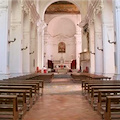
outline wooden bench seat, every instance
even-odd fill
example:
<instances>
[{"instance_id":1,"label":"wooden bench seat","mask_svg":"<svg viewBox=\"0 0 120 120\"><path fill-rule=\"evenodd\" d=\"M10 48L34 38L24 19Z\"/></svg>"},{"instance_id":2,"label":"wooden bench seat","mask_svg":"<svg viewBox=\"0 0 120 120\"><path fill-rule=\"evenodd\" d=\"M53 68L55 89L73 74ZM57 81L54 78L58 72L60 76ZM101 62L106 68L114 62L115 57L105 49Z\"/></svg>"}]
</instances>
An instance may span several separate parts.
<instances>
[{"instance_id":1,"label":"wooden bench seat","mask_svg":"<svg viewBox=\"0 0 120 120\"><path fill-rule=\"evenodd\" d=\"M106 106L105 101L106 103L106 96L113 95L119 95L120 93L120 89L99 89L98 92L98 98L97 109L99 113L103 115L104 111L104 108L102 108Z\"/></svg>"},{"instance_id":2,"label":"wooden bench seat","mask_svg":"<svg viewBox=\"0 0 120 120\"><path fill-rule=\"evenodd\" d=\"M97 93L97 98L98 96L98 90L101 89L120 89L120 85L116 86L112 85L114 86L92 86L91 89L91 94L90 98L91 104L94 108L94 105L96 105L96 100L98 100L99 99L95 99ZM97 102L98 102L99 101L97 101Z\"/></svg>"},{"instance_id":3,"label":"wooden bench seat","mask_svg":"<svg viewBox=\"0 0 120 120\"><path fill-rule=\"evenodd\" d=\"M53 80L54 74L52 73L37 73L36 76L27 78L26 80L32 79L33 80L43 80L45 82L51 82L52 78Z\"/></svg>"},{"instance_id":4,"label":"wooden bench seat","mask_svg":"<svg viewBox=\"0 0 120 120\"><path fill-rule=\"evenodd\" d=\"M27 90L28 91L27 94L27 105L29 109L31 108L34 103L33 101L32 92L32 87L30 86L0 86L0 89L5 89L3 90L7 89L18 90Z\"/></svg>"},{"instance_id":5,"label":"wooden bench seat","mask_svg":"<svg viewBox=\"0 0 120 120\"><path fill-rule=\"evenodd\" d=\"M4 95L14 95L12 94L17 95L18 103L18 108L20 117L21 117L26 113L27 109L27 105L26 96L27 98L26 93L29 91L25 90L18 90L4 89L0 89L0 96L1 94Z\"/></svg>"},{"instance_id":6,"label":"wooden bench seat","mask_svg":"<svg viewBox=\"0 0 120 120\"><path fill-rule=\"evenodd\" d=\"M80 80L78 81L85 80L110 80L111 78L112 77L102 76L104 75L99 75L87 73L72 73L71 76L73 78L73 82L75 80Z\"/></svg>"},{"instance_id":7,"label":"wooden bench seat","mask_svg":"<svg viewBox=\"0 0 120 120\"><path fill-rule=\"evenodd\" d=\"M0 86L32 86L32 92L34 100L35 102L37 98L37 85L32 83L31 84L29 83L30 84L26 83L17 83L19 82L15 83L8 82L6 83L7 82L3 83L0 82Z\"/></svg>"},{"instance_id":8,"label":"wooden bench seat","mask_svg":"<svg viewBox=\"0 0 120 120\"><path fill-rule=\"evenodd\" d=\"M104 80L85 80L87 81L83 80L82 83L82 88L83 92L87 92L85 91L88 90L88 84L100 84L104 83L102 84L106 83L110 84L109 83L111 84L112 83L120 83L120 81L118 80L108 80L110 81Z\"/></svg>"},{"instance_id":9,"label":"wooden bench seat","mask_svg":"<svg viewBox=\"0 0 120 120\"><path fill-rule=\"evenodd\" d=\"M37 89L39 94L40 92L40 95L43 95L44 83L44 81L42 80L30 80L32 79L28 80L20 79L19 80L13 79L9 79L11 80L8 79L6 80L4 80L0 81L1 82L6 82L19 83L24 83L33 84L37 84ZM38 88L38 86L39 86L39 87Z\"/></svg>"},{"instance_id":10,"label":"wooden bench seat","mask_svg":"<svg viewBox=\"0 0 120 120\"><path fill-rule=\"evenodd\" d=\"M4 102L4 106L2 102L2 105L1 102L0 102L0 119L2 120L4 118L8 118L6 119L11 118L14 120L18 120L18 105L17 96L15 95L0 95L0 100L1 101L3 100L11 100L12 102L12 106L8 104L5 104ZM6 115L8 114L6 113L12 113L10 114ZM2 114L5 113L5 115Z\"/></svg>"},{"instance_id":11,"label":"wooden bench seat","mask_svg":"<svg viewBox=\"0 0 120 120\"><path fill-rule=\"evenodd\" d=\"M120 115L120 96L108 96L106 97L106 109L105 109L105 113L104 112L105 120L111 120L112 119L112 113L116 113L116 112L119 112ZM117 104L117 107L111 107L114 101ZM119 116L119 118L116 119L120 119L120 116ZM117 101L117 103L116 102ZM119 101L119 102L118 101ZM117 117L118 117L118 116Z\"/></svg>"},{"instance_id":12,"label":"wooden bench seat","mask_svg":"<svg viewBox=\"0 0 120 120\"><path fill-rule=\"evenodd\" d=\"M23 82L17 81L19 82L15 81L17 82L13 81L0 81L0 86L32 86L33 89L32 89L35 94L35 97L37 97L37 92L39 95L39 83L35 83L34 81L34 83L30 82Z\"/></svg>"},{"instance_id":13,"label":"wooden bench seat","mask_svg":"<svg viewBox=\"0 0 120 120\"><path fill-rule=\"evenodd\" d=\"M36 75L30 76L28 74L27 78L26 76L16 77L12 79L12 78L4 80L1 80L0 83L0 95L4 96L7 95L11 96L16 95L17 97L17 107L18 111L19 115L18 113L18 118L16 119L11 113L12 109L13 111L12 100L7 100L3 99L2 101L0 98L0 106L1 104L0 109L2 111L3 109L3 112L1 112L0 117L1 117L0 119L3 118L9 119L8 118L15 120L18 120L19 118L21 119L23 117L27 110L31 108L39 96L39 95L43 95L44 81L45 80L40 80L40 78L36 80L34 79L30 79L31 76L32 78L36 77ZM5 102L8 105L4 106Z\"/></svg>"},{"instance_id":14,"label":"wooden bench seat","mask_svg":"<svg viewBox=\"0 0 120 120\"><path fill-rule=\"evenodd\" d=\"M77 73L72 73L71 76L72 77L74 82L79 81L81 81L88 78L89 77L83 74Z\"/></svg>"},{"instance_id":15,"label":"wooden bench seat","mask_svg":"<svg viewBox=\"0 0 120 120\"><path fill-rule=\"evenodd\" d=\"M98 86L96 85L101 86L105 86L106 85L107 86L111 86L113 84L120 84L120 81L116 80L112 81L114 80L109 81L103 80L94 80L96 81L92 80L94 81L88 81L84 82L84 84L82 92L84 94L89 93L90 87L93 86Z\"/></svg>"}]
</instances>

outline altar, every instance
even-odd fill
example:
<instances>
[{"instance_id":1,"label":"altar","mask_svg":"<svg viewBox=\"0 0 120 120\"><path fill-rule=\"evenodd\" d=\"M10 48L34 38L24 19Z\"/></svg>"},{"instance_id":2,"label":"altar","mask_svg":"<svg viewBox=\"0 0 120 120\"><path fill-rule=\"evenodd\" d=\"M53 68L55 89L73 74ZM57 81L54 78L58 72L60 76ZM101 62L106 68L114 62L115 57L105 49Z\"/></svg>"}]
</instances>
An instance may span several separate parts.
<instances>
[{"instance_id":1,"label":"altar","mask_svg":"<svg viewBox=\"0 0 120 120\"><path fill-rule=\"evenodd\" d=\"M56 66L56 67L55 71L59 73L67 73L69 69L65 64L60 65Z\"/></svg>"},{"instance_id":2,"label":"altar","mask_svg":"<svg viewBox=\"0 0 120 120\"><path fill-rule=\"evenodd\" d=\"M54 68L56 72L61 73L67 73L69 71L71 62L70 61L66 61L63 63L62 63L59 61L53 61L54 65Z\"/></svg>"}]
</instances>

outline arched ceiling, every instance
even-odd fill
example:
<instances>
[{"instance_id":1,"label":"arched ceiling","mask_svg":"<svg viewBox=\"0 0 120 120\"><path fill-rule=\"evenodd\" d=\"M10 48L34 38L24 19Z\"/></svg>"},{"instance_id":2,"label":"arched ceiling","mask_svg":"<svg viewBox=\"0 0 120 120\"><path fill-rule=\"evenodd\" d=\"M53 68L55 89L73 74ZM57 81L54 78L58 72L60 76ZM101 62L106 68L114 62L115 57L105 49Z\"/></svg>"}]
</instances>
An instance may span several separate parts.
<instances>
[{"instance_id":1,"label":"arched ceiling","mask_svg":"<svg viewBox=\"0 0 120 120\"><path fill-rule=\"evenodd\" d=\"M62 0L62 5L63 3L63 2L68 1L70 2L68 3L70 3L77 7L80 12L82 18L84 18L85 14L86 16L87 11L88 1L86 0ZM39 0L39 4L40 2L39 7L39 13L40 15L42 20L44 20L45 11L46 11L48 7L54 3L58 2L59 4L60 0Z\"/></svg>"},{"instance_id":2,"label":"arched ceiling","mask_svg":"<svg viewBox=\"0 0 120 120\"><path fill-rule=\"evenodd\" d=\"M78 8L72 3L65 1L57 1L59 2L55 2L50 5L47 9L45 13L46 14L60 14L58 13L63 14L65 13L70 14L80 14L80 12Z\"/></svg>"},{"instance_id":3,"label":"arched ceiling","mask_svg":"<svg viewBox=\"0 0 120 120\"><path fill-rule=\"evenodd\" d=\"M57 17L53 19L52 19L49 24L47 30L52 37L61 36L67 37L74 36L76 32L76 28L74 24L70 19L62 17Z\"/></svg>"}]
</instances>

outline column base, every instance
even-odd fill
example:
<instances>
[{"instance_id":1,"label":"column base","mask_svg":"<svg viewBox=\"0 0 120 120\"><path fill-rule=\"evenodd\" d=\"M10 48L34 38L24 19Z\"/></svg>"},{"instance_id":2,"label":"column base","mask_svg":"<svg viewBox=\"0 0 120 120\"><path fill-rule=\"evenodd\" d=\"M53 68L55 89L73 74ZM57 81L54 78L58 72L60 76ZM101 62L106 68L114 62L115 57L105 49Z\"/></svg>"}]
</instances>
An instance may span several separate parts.
<instances>
[{"instance_id":1,"label":"column base","mask_svg":"<svg viewBox=\"0 0 120 120\"><path fill-rule=\"evenodd\" d=\"M110 77L111 77L111 81L112 80L114 79L114 75L116 74L112 73L103 73L103 76Z\"/></svg>"},{"instance_id":2,"label":"column base","mask_svg":"<svg viewBox=\"0 0 120 120\"><path fill-rule=\"evenodd\" d=\"M6 79L10 78L10 74L0 74L0 80Z\"/></svg>"},{"instance_id":3,"label":"column base","mask_svg":"<svg viewBox=\"0 0 120 120\"><path fill-rule=\"evenodd\" d=\"M93 74L99 75L103 75L103 73L96 72Z\"/></svg>"},{"instance_id":4,"label":"column base","mask_svg":"<svg viewBox=\"0 0 120 120\"><path fill-rule=\"evenodd\" d=\"M15 77L27 75L32 73L28 72L25 72L27 73L10 73L10 78Z\"/></svg>"},{"instance_id":5,"label":"column base","mask_svg":"<svg viewBox=\"0 0 120 120\"><path fill-rule=\"evenodd\" d=\"M113 79L114 80L120 80L120 74L114 74Z\"/></svg>"}]
</instances>

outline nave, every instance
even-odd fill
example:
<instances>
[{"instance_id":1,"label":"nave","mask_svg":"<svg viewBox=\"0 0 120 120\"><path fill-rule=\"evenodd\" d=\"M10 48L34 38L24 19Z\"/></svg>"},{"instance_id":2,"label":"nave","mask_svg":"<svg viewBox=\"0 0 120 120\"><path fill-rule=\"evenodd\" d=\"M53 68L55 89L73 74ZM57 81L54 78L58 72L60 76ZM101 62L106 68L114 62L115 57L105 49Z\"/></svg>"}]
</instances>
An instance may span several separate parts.
<instances>
[{"instance_id":1,"label":"nave","mask_svg":"<svg viewBox=\"0 0 120 120\"><path fill-rule=\"evenodd\" d=\"M51 83L45 83L44 91L44 95L41 97L39 97L35 104L25 115L23 119L24 120L102 120L101 116L95 111L93 109L86 99L82 94L81 83L75 83L70 79L72 78L54 78Z\"/></svg>"}]
</instances>

